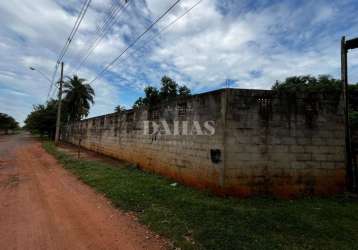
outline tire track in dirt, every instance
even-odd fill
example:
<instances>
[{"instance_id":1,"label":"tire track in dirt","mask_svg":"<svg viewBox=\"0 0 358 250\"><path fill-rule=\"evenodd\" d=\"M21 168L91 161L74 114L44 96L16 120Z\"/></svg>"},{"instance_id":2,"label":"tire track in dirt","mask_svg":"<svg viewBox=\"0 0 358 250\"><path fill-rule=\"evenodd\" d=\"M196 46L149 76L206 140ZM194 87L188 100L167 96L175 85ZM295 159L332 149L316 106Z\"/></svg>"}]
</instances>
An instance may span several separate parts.
<instances>
[{"instance_id":1,"label":"tire track in dirt","mask_svg":"<svg viewBox=\"0 0 358 250\"><path fill-rule=\"evenodd\" d=\"M32 139L26 138L22 135L16 135L0 142L0 182L12 179L13 185L0 186L0 235L1 249L126 249L165 249L168 245L167 241L152 233L145 227L141 225L132 217L112 207L108 200L82 183L59 165L55 159L44 151L40 143Z\"/></svg>"}]
</instances>

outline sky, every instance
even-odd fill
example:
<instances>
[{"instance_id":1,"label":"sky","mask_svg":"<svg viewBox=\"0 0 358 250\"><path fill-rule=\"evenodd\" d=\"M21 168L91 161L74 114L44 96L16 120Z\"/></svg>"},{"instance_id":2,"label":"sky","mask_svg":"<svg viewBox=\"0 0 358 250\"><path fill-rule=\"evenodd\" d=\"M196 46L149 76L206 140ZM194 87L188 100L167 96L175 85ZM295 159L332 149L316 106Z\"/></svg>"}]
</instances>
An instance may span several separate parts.
<instances>
[{"instance_id":1,"label":"sky","mask_svg":"<svg viewBox=\"0 0 358 250\"><path fill-rule=\"evenodd\" d=\"M133 47L129 50L104 74L91 84L96 94L95 103L90 112L90 117L113 112L115 106L120 105L130 108L134 101L143 94L144 86L159 86L161 77L166 75L191 88L193 93L199 93L225 87L228 80L230 87L262 89L270 89L276 80L282 81L289 76L310 74L315 76L323 74L328 74L336 78L340 77L340 40L343 35L350 39L358 35L358 0L203 0L195 8L167 29L161 30L198 2L198 0L183 0L171 11ZM12 0L0 2L0 112L9 114L22 124L35 105L46 103L51 83L42 75L51 78L57 58L75 22L84 0ZM93 0L63 60L65 64L64 73L68 77L77 74L91 82L106 65L119 55L158 17L172 5L175 0L129 0L128 5L119 13L106 34L81 67L77 67L99 35L98 31L114 8L124 4L124 0ZM349 55L350 82L358 82L358 51L351 51ZM52 88L49 97L56 97L56 88ZM39 71L31 71L28 67L34 67Z\"/></svg>"}]
</instances>

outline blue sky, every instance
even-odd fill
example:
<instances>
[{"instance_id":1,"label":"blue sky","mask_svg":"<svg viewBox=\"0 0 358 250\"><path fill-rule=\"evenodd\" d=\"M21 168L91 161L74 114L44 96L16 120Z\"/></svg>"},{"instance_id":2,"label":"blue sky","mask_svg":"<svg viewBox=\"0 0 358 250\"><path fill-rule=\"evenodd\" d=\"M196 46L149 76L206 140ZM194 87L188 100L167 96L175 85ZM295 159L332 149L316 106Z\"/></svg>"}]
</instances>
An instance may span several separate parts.
<instances>
[{"instance_id":1,"label":"blue sky","mask_svg":"<svg viewBox=\"0 0 358 250\"><path fill-rule=\"evenodd\" d=\"M142 93L143 88L148 85L158 86L161 77L166 74L180 83L188 85L196 93L211 90L225 86L225 81L229 78L231 87L269 89L276 80L284 80L287 76L306 74L328 74L339 78L340 66L340 40L342 35L352 38L358 35L358 0L315 0L260 0L204 0L186 16L151 42L143 44L162 28L195 4L198 0L183 0L153 30L102 77L92 84L96 92L95 104L91 111L91 116L112 112L115 106L119 104L129 107ZM32 109L32 105L45 102L49 89L49 83L37 73L28 69L31 65L51 77L57 57L74 23L83 1L65 0L13 0L0 2L0 77L0 112L8 113L21 122ZM115 24L87 61L78 71L73 71L97 36L96 28L102 25L113 3L124 2L124 0L93 0L88 12L65 58L65 75L75 72L89 80L93 79L102 68L115 57L158 16L166 10L174 1L154 0L131 0L126 10L118 16ZM350 52L350 82L358 82L358 52Z\"/></svg>"}]
</instances>

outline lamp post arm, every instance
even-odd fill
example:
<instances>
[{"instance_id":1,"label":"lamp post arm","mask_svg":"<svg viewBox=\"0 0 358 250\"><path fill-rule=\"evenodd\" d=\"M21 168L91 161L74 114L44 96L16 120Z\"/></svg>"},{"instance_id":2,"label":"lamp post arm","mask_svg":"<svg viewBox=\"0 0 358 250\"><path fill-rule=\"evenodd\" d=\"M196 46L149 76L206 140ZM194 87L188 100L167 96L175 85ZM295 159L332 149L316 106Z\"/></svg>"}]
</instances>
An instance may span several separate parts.
<instances>
[{"instance_id":1,"label":"lamp post arm","mask_svg":"<svg viewBox=\"0 0 358 250\"><path fill-rule=\"evenodd\" d=\"M46 76L47 75L42 72L42 71L32 67L30 67L30 70L32 70L37 72L49 82L50 82L51 85L52 83L52 82L50 78Z\"/></svg>"}]
</instances>

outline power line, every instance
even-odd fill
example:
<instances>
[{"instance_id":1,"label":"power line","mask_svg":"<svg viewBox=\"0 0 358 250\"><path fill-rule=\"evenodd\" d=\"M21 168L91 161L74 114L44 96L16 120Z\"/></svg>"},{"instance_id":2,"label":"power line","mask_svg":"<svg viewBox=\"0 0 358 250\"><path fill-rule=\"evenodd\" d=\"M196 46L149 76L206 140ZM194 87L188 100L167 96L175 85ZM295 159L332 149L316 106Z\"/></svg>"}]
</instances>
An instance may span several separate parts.
<instances>
[{"instance_id":1,"label":"power line","mask_svg":"<svg viewBox=\"0 0 358 250\"><path fill-rule=\"evenodd\" d=\"M182 14L167 25L161 29L158 33L152 36L148 39L144 41L142 46L141 46L135 50L122 60L119 62L122 62L129 58L129 57L137 52L146 46L151 42L157 37L161 36L161 34L167 30L172 26L178 22L179 20L185 16L202 2L204 0L198 0L193 6L188 9Z\"/></svg>"},{"instance_id":2,"label":"power line","mask_svg":"<svg viewBox=\"0 0 358 250\"><path fill-rule=\"evenodd\" d=\"M87 52L80 62L75 68L73 71L74 72L81 68L83 64L85 64L87 60L100 43L101 41L106 35L110 30L111 26L115 23L118 16L117 16L127 5L127 1L126 4L115 7L114 8L110 13L110 14L104 22L97 32L98 32L98 35L92 44L88 47Z\"/></svg>"},{"instance_id":3,"label":"power line","mask_svg":"<svg viewBox=\"0 0 358 250\"><path fill-rule=\"evenodd\" d=\"M92 83L98 79L100 77L118 60L132 47L148 32L165 16L182 0L176 0L168 9L151 24L146 30L142 33L118 56L113 60L89 83Z\"/></svg>"},{"instance_id":4,"label":"power line","mask_svg":"<svg viewBox=\"0 0 358 250\"><path fill-rule=\"evenodd\" d=\"M54 84L54 80L56 76L59 65L61 61L67 52L70 45L74 37L77 32L82 21L87 11L92 0L85 0L77 17L74 25L66 41L64 46L60 52L60 53L56 61L56 63L52 77L52 83L49 90L47 98L47 101L49 97Z\"/></svg>"},{"instance_id":5,"label":"power line","mask_svg":"<svg viewBox=\"0 0 358 250\"><path fill-rule=\"evenodd\" d=\"M48 100L53 87L56 75L58 69L58 65L57 62L54 68L54 71L51 78L51 82L47 97L47 101Z\"/></svg>"},{"instance_id":6,"label":"power line","mask_svg":"<svg viewBox=\"0 0 358 250\"><path fill-rule=\"evenodd\" d=\"M86 13L92 0L86 0L84 3L84 4L72 30L71 31L70 35L68 37L64 47L63 48L58 58L57 63L59 65L65 55L73 39L77 32L82 21L83 20Z\"/></svg>"},{"instance_id":7,"label":"power line","mask_svg":"<svg viewBox=\"0 0 358 250\"><path fill-rule=\"evenodd\" d=\"M86 55L82 58L81 62L77 65L72 73L73 73L81 68L87 61L89 57L98 46L102 40L108 33L113 25L115 24L119 17L119 14L123 12L127 7L129 5L127 0L124 5L122 5L118 6L115 10L111 12L107 19L99 30L98 32L100 33L98 37L96 38L92 44L87 50L87 51Z\"/></svg>"},{"instance_id":8,"label":"power line","mask_svg":"<svg viewBox=\"0 0 358 250\"><path fill-rule=\"evenodd\" d=\"M82 16L84 10L86 6L86 4L88 0L86 0L83 4L75 22L74 26L73 26L71 31L67 38L63 47L59 54L58 58L57 59L57 64L59 64L59 58L64 54L67 47L71 42L71 38L73 33L75 29L76 28L81 16Z\"/></svg>"},{"instance_id":9,"label":"power line","mask_svg":"<svg viewBox=\"0 0 358 250\"><path fill-rule=\"evenodd\" d=\"M52 76L52 83L50 86L50 87L47 98L48 99L54 84L54 82L57 72L58 68L60 63L67 51L72 41L74 36L78 29L78 28L82 21L85 13L86 13L87 10L91 1L92 0L86 0L82 5L81 9L78 15L74 25L66 41L64 46L60 52L60 53L56 61L56 63L53 75Z\"/></svg>"},{"instance_id":10,"label":"power line","mask_svg":"<svg viewBox=\"0 0 358 250\"><path fill-rule=\"evenodd\" d=\"M122 60L119 62L122 62L129 58L129 57L137 52L143 48L148 45L148 43L152 42L155 38L160 36L171 27L176 24L176 23L190 12L202 2L204 0L199 0L193 5L189 8L182 14L175 19L160 30L155 35L151 37L142 43L144 44L135 50ZM118 76L127 82L129 84L125 84L124 87L129 87L129 85L131 85L130 81L122 76Z\"/></svg>"},{"instance_id":11,"label":"power line","mask_svg":"<svg viewBox=\"0 0 358 250\"><path fill-rule=\"evenodd\" d=\"M52 88L52 93L50 95L51 100L52 99L56 97L58 90L58 88ZM59 82L54 83L56 84Z\"/></svg>"},{"instance_id":12,"label":"power line","mask_svg":"<svg viewBox=\"0 0 358 250\"><path fill-rule=\"evenodd\" d=\"M118 13L116 13L120 7L123 8L123 7L120 2L117 1L119 0L114 0L110 9L109 14L105 20L104 21L102 27L99 28L98 32L103 32L104 28L109 24ZM125 0L125 4L127 4L128 1Z\"/></svg>"}]
</instances>

